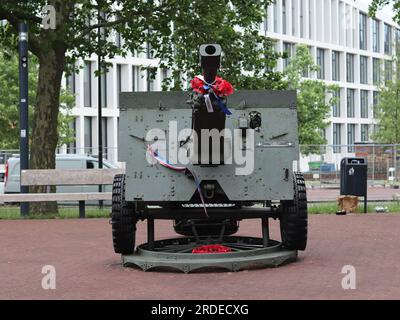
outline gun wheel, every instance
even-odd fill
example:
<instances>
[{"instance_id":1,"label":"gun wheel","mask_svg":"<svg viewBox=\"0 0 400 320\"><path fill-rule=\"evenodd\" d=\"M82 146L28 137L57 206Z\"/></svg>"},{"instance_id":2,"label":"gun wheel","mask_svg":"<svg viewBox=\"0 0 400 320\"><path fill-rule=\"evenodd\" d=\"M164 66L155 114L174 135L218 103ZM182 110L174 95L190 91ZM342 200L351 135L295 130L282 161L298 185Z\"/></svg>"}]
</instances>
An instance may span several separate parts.
<instances>
[{"instance_id":1,"label":"gun wheel","mask_svg":"<svg viewBox=\"0 0 400 320\"><path fill-rule=\"evenodd\" d=\"M306 187L303 175L300 173L294 173L293 181L294 187L294 200L290 201L281 201L281 209L280 224L282 243L283 247L290 250L305 250L307 243L308 216L307 205Z\"/></svg>"},{"instance_id":2,"label":"gun wheel","mask_svg":"<svg viewBox=\"0 0 400 320\"><path fill-rule=\"evenodd\" d=\"M112 234L114 249L115 253L126 254L133 254L135 246L136 222L134 215L134 204L125 201L125 175L119 174L114 177L112 193L112 209L111 216Z\"/></svg>"}]
</instances>

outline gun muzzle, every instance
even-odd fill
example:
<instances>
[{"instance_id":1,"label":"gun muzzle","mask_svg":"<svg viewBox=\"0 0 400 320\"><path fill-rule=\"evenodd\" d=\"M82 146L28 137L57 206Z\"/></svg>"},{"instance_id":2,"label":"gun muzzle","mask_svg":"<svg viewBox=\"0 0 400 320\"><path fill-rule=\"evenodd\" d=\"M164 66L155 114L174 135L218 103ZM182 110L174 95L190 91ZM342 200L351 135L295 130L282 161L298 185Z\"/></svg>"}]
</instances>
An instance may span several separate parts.
<instances>
[{"instance_id":1,"label":"gun muzzle","mask_svg":"<svg viewBox=\"0 0 400 320\"><path fill-rule=\"evenodd\" d=\"M220 68L221 60L221 56L222 50L220 44L202 44L199 49L200 55L200 64L203 71L204 80L208 83L213 83L217 75L218 69Z\"/></svg>"}]
</instances>

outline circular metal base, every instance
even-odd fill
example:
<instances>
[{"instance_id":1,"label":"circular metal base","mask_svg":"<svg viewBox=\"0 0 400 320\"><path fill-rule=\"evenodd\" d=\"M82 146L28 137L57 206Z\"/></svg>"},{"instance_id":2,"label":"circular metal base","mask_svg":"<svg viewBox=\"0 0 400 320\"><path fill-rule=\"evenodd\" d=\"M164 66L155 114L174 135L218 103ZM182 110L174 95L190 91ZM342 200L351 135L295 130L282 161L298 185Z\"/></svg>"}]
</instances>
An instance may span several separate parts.
<instances>
[{"instance_id":1,"label":"circular metal base","mask_svg":"<svg viewBox=\"0 0 400 320\"><path fill-rule=\"evenodd\" d=\"M222 241L209 238L201 238L200 242L191 237L180 238L155 241L152 250L148 244L143 244L137 247L136 253L132 255L122 255L122 261L124 266L136 266L145 271L152 269L174 269L182 271L186 273L201 269L205 271L209 269L221 268L230 271L239 271L245 269L257 267L277 267L283 264L296 261L297 259L297 251L284 250L279 242L272 240L268 240L268 247L263 247L263 240L259 238L245 237L234 237L224 237ZM193 254L192 249L206 244L219 244L229 248L233 251L229 253L201 254Z\"/></svg>"}]
</instances>

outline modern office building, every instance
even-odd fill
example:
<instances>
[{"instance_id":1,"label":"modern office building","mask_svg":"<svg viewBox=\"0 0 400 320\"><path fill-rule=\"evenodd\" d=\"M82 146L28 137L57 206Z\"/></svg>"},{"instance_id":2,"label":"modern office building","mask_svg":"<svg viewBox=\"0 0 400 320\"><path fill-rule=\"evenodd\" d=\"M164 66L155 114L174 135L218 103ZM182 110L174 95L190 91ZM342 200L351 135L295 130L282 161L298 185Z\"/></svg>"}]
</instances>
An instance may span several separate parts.
<instances>
[{"instance_id":1,"label":"modern office building","mask_svg":"<svg viewBox=\"0 0 400 320\"><path fill-rule=\"evenodd\" d=\"M370 142L370 135L374 128L373 107L377 100L377 83L393 76L393 67L392 59L400 33L398 26L393 22L391 10L379 11L375 19L368 17L368 0L276 0L274 4L268 7L265 23L259 28L261 32L276 40L276 49L280 51L288 51L289 59L281 59L278 64L278 70L284 70L295 50L297 44L306 44L321 70L309 76L341 87L336 94L339 102L332 108L328 126L324 133L330 148L326 148L326 153L322 160L328 162L336 162L344 156L354 155L354 142ZM151 58L150 49L145 53L110 60L113 66L107 75L102 78L103 123L103 139L108 159L117 162L118 93L122 91L145 91L160 90L163 77L167 77L167 71L158 68L155 80L151 80L146 71L141 70L141 66L157 66L157 62ZM94 75L97 65L97 60L94 56L82 63L83 68L80 73L65 79L65 83L76 95L76 106L72 112L76 117L73 125L76 130L76 143L63 149L67 152L88 152L97 153L97 79ZM117 36L117 43L124 41Z\"/></svg>"},{"instance_id":2,"label":"modern office building","mask_svg":"<svg viewBox=\"0 0 400 320\"><path fill-rule=\"evenodd\" d=\"M304 44L308 46L315 61L320 67L320 71L310 75L311 78L320 79L329 84L336 84L340 88L336 94L339 102L332 108L328 126L324 133L328 144L332 146L324 149L326 153L321 160L337 164L343 156L354 156L354 149L353 144L359 142L371 142L371 136L376 124L374 120L373 107L378 101L377 83L392 79L394 67L392 60L399 37L399 29L392 19L393 13L389 8L379 12L374 20L368 16L368 8L370 1L366 0L276 0L274 5L268 7L268 14L264 26L266 34L277 41L277 50L288 52L289 56L294 55L296 44ZM283 71L290 58L279 62L278 69Z\"/></svg>"}]
</instances>

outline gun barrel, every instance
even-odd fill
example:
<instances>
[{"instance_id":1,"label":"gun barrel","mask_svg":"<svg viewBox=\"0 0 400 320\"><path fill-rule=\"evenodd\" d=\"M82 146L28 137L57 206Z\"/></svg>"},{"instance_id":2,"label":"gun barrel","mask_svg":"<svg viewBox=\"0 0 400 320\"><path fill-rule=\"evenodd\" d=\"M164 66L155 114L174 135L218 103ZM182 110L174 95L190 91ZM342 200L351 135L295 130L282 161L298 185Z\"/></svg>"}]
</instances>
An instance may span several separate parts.
<instances>
[{"instance_id":1,"label":"gun barrel","mask_svg":"<svg viewBox=\"0 0 400 320\"><path fill-rule=\"evenodd\" d=\"M200 63L203 73L204 78L207 83L213 83L217 74L219 67L220 69L221 58L221 54L222 50L220 44L204 44L200 46Z\"/></svg>"}]
</instances>

